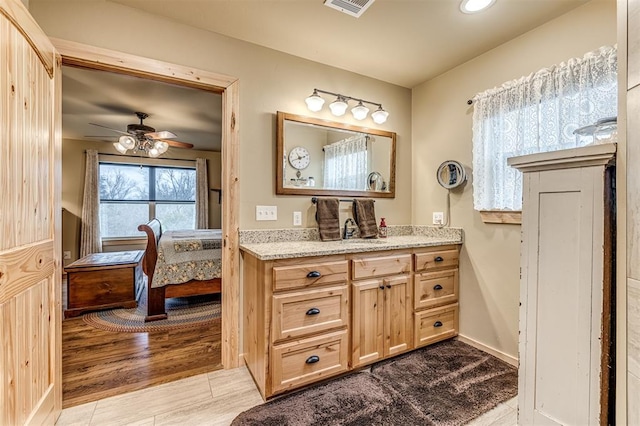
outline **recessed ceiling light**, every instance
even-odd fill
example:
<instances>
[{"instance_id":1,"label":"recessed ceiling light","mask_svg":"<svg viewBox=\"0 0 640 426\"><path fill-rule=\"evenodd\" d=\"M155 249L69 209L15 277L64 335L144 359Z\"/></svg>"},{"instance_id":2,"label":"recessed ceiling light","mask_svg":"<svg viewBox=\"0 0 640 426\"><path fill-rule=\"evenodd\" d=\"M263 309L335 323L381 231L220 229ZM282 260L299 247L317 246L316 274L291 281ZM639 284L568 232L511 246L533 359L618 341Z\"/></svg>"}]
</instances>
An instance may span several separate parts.
<instances>
[{"instance_id":1,"label":"recessed ceiling light","mask_svg":"<svg viewBox=\"0 0 640 426\"><path fill-rule=\"evenodd\" d=\"M461 11L465 13L474 13L479 12L491 6L496 0L463 0L460 6Z\"/></svg>"}]
</instances>

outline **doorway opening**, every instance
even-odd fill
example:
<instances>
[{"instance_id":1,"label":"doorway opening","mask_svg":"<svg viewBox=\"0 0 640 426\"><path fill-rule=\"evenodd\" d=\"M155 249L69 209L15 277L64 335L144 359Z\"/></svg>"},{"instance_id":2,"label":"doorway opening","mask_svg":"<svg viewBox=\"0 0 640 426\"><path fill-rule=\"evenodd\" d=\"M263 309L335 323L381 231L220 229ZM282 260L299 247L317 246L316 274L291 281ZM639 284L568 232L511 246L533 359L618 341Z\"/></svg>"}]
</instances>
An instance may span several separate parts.
<instances>
[{"instance_id":1,"label":"doorway opening","mask_svg":"<svg viewBox=\"0 0 640 426\"><path fill-rule=\"evenodd\" d=\"M220 132L220 185L219 189L222 194L219 220L222 231L222 267L223 287L222 296L222 324L218 332L220 356L223 368L236 368L239 362L238 340L239 328L239 271L237 210L239 206L238 201L238 180L237 176L238 132L237 112L238 106L238 84L236 78L126 54L60 40L53 40L55 47L61 55L63 65L93 70L105 71L162 82L184 87L202 90L221 97ZM139 335L134 343L150 346L149 336ZM160 380L166 382L175 379L169 370ZM218 201L217 193L213 192L210 197L214 203Z\"/></svg>"}]
</instances>

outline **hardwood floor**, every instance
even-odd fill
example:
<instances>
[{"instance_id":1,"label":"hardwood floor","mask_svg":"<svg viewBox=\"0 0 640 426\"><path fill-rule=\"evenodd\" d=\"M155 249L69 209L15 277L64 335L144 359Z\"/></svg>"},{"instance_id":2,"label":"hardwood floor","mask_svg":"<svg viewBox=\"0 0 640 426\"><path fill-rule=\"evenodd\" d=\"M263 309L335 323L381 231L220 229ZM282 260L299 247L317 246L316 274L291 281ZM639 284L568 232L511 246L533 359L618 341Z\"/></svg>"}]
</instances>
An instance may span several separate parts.
<instances>
[{"instance_id":1,"label":"hardwood floor","mask_svg":"<svg viewBox=\"0 0 640 426\"><path fill-rule=\"evenodd\" d=\"M62 334L63 360L63 408L85 403L216 370L221 368L221 324L220 320L210 326L189 329L143 333L116 333L99 330L84 323L81 317L63 321Z\"/></svg>"}]
</instances>

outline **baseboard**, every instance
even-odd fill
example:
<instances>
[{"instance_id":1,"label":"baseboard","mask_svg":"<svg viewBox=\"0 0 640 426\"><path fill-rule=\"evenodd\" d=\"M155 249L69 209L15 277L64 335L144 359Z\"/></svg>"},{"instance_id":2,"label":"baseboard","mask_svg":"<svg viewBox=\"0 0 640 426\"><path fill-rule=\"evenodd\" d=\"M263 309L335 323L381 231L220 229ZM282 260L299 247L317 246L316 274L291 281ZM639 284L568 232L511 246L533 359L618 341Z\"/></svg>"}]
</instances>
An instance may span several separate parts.
<instances>
[{"instance_id":1,"label":"baseboard","mask_svg":"<svg viewBox=\"0 0 640 426\"><path fill-rule=\"evenodd\" d=\"M457 339L478 349L488 353L514 366L514 367L518 367L518 358L512 356L488 346L481 343L468 337L458 334Z\"/></svg>"}]
</instances>

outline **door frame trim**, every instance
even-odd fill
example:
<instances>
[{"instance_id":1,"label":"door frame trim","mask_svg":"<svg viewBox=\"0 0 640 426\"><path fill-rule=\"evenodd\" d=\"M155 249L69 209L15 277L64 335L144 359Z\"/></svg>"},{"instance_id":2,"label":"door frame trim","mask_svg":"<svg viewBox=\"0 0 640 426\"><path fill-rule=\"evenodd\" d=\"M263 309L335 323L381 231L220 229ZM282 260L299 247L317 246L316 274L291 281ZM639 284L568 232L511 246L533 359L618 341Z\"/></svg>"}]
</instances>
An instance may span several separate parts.
<instances>
[{"instance_id":1,"label":"door frame trim","mask_svg":"<svg viewBox=\"0 0 640 426\"><path fill-rule=\"evenodd\" d=\"M221 153L222 179L221 186L225 197L222 206L222 227L223 235L222 270L224 291L222 293L222 365L226 369L239 367L239 299L240 291L239 238L238 210L239 206L239 82L238 78L139 56L55 38L50 39L62 58L62 65L72 66L119 73L218 93L222 95L222 144Z\"/></svg>"}]
</instances>

